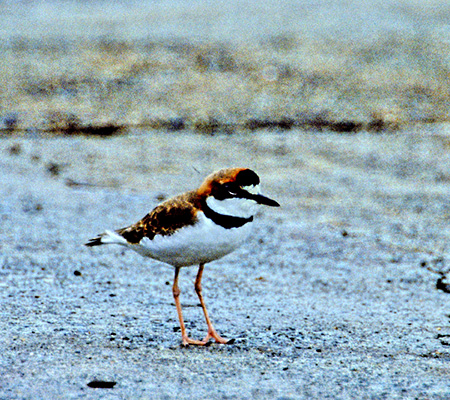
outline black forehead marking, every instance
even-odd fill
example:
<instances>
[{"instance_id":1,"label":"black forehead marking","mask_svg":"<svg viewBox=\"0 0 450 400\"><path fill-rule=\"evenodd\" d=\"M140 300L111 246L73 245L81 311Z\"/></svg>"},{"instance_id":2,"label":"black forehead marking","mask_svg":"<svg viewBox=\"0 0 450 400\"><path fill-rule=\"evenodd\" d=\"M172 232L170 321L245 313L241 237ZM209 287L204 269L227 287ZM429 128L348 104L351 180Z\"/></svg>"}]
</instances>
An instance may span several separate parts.
<instances>
[{"instance_id":1,"label":"black forehead marking","mask_svg":"<svg viewBox=\"0 0 450 400\"><path fill-rule=\"evenodd\" d=\"M260 182L259 176L253 171L249 169L246 169L239 172L236 177L236 182L239 186L243 186L258 185Z\"/></svg>"}]
</instances>

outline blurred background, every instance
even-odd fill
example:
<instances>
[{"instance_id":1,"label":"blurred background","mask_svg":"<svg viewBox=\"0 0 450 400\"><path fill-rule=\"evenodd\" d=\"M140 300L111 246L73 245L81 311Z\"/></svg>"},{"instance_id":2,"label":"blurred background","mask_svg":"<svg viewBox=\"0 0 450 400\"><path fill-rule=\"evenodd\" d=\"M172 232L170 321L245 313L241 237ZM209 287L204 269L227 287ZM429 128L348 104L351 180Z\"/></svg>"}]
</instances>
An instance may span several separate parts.
<instances>
[{"instance_id":1,"label":"blurred background","mask_svg":"<svg viewBox=\"0 0 450 400\"><path fill-rule=\"evenodd\" d=\"M177 130L186 128L209 133L220 131L230 133L240 129L279 128L330 129L335 131L394 130L409 124L449 121L450 98L450 2L435 0L348 1L274 0L258 1L228 0L62 1L0 1L0 127L5 131L50 131L58 133L86 133L109 134L121 129L137 127Z\"/></svg>"}]
</instances>

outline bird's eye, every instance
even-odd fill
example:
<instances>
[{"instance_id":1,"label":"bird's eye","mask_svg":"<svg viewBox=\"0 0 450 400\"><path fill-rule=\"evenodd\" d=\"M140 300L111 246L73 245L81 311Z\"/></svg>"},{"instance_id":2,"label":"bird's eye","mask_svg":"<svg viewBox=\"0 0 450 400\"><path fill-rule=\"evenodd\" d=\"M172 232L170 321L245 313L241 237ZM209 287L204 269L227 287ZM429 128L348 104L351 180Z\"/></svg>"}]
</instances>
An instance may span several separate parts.
<instances>
[{"instance_id":1,"label":"bird's eye","mask_svg":"<svg viewBox=\"0 0 450 400\"><path fill-rule=\"evenodd\" d=\"M230 184L231 183L227 183L223 185L223 186L228 193L233 196L236 196L237 194L237 190L236 185Z\"/></svg>"}]
</instances>

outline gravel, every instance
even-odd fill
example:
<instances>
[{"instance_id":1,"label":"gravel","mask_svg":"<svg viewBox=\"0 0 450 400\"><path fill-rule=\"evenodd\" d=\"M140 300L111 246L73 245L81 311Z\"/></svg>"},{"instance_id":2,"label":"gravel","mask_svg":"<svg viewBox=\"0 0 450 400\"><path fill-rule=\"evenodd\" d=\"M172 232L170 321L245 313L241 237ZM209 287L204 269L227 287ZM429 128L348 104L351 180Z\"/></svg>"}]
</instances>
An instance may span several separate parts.
<instances>
[{"instance_id":1,"label":"gravel","mask_svg":"<svg viewBox=\"0 0 450 400\"><path fill-rule=\"evenodd\" d=\"M449 235L449 125L423 125L393 134L368 134L346 135L290 130L208 136L188 132L139 132L108 138L33 136L3 136L0 141L0 345L3 349L0 359L1 399L109 399L128 398L181 399L338 399L449 398L450 324L449 294L435 288L438 278L446 275ZM281 203L280 209L268 209L257 217L253 237L236 252L206 266L203 283L205 300L216 328L222 336L236 338L234 344L183 348L171 292L172 268L117 247L87 249L82 243L106 228L120 228L142 217L163 198L197 186L208 173L224 166L251 166L261 177L264 192ZM193 338L202 338L207 329L193 287L196 268L185 268L180 273L181 296L188 332Z\"/></svg>"}]
</instances>

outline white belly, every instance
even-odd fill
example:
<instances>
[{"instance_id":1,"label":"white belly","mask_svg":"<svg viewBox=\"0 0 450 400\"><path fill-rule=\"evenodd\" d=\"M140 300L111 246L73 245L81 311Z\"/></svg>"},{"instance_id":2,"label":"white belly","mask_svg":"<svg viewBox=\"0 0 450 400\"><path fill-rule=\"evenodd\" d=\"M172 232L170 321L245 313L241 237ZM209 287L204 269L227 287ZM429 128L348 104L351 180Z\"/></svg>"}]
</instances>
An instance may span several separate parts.
<instances>
[{"instance_id":1,"label":"white belly","mask_svg":"<svg viewBox=\"0 0 450 400\"><path fill-rule=\"evenodd\" d=\"M182 228L173 234L168 236L156 235L152 241L148 238L143 238L139 244L128 246L144 256L158 260L177 267L188 266L202 263L206 263L220 258L228 254L233 251L243 243L249 235L251 228L251 222L237 228L226 229L216 224L199 212L198 215L198 221L195 225Z\"/></svg>"}]
</instances>

